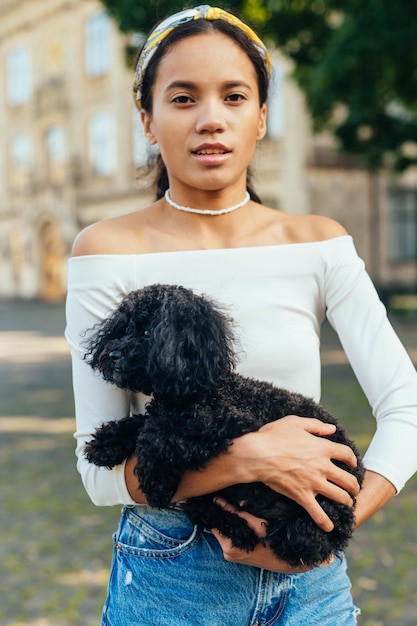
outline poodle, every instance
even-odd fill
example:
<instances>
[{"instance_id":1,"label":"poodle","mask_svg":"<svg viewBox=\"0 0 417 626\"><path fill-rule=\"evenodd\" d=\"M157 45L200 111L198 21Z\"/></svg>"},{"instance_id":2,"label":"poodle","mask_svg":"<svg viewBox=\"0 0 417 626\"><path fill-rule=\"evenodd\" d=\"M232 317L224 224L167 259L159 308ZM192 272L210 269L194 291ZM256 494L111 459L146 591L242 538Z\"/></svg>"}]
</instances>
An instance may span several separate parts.
<instances>
[{"instance_id":1,"label":"poodle","mask_svg":"<svg viewBox=\"0 0 417 626\"><path fill-rule=\"evenodd\" d=\"M155 284L129 293L110 317L92 329L86 344L86 361L108 381L123 389L152 396L144 413L103 424L85 448L86 459L97 465L111 468L134 454L137 458L135 469L142 490L151 506L161 508L168 507L186 470L201 470L209 461L227 450L233 439L289 414L305 417L314 417L337 426L336 432L327 438L351 447L358 460L356 469L334 461L357 478L361 486L364 469L358 450L332 415L309 398L236 373L236 340L232 320L213 300L180 286ZM202 528L216 528L238 548L252 551L260 540L241 516L221 509L213 500L216 495L223 497L238 510L245 510L267 521L266 537L260 541L270 545L276 556L294 566L319 564L347 545L354 523L354 509L318 495L317 499L334 523L334 529L327 533L318 527L303 507L259 482L248 484L238 484L211 494L188 499L182 505L188 517Z\"/></svg>"}]
</instances>

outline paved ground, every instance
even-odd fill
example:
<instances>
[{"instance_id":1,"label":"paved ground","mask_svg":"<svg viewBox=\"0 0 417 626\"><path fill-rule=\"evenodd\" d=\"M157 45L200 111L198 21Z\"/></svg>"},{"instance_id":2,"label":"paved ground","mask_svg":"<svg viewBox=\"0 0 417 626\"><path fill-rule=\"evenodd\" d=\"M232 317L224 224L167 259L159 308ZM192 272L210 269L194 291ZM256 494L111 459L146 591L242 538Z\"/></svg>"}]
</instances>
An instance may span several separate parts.
<instances>
[{"instance_id":1,"label":"paved ground","mask_svg":"<svg viewBox=\"0 0 417 626\"><path fill-rule=\"evenodd\" d=\"M0 626L97 626L104 594L111 549L111 536L118 518L118 508L97 509L87 499L75 469L72 434L74 426L68 350L63 339L64 317L62 306L36 303L0 303L0 526L3 532L0 547L1 576L0 593ZM350 564L355 600L362 608L361 626L415 626L417 622L417 595L415 582L417 573L417 482L414 478L399 496L382 512L357 532L349 550ZM368 406L346 362L335 337L326 327L323 336L323 403L342 419L360 447L365 448L373 428ZM413 359L417 362L417 324L409 322L395 325Z\"/></svg>"}]
</instances>

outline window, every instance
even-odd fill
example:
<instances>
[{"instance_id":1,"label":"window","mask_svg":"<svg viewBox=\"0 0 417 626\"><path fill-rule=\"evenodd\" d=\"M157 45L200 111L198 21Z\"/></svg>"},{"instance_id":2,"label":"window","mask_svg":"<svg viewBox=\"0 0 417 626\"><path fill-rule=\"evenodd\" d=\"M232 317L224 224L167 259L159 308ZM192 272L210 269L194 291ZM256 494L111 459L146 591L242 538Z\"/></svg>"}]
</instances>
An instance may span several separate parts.
<instances>
[{"instance_id":1,"label":"window","mask_svg":"<svg viewBox=\"0 0 417 626\"><path fill-rule=\"evenodd\" d=\"M110 114L102 112L97 114L92 117L89 124L88 133L89 160L93 171L98 176L107 176L111 174L115 171L117 162L117 151L115 129L114 119Z\"/></svg>"},{"instance_id":2,"label":"window","mask_svg":"<svg viewBox=\"0 0 417 626\"><path fill-rule=\"evenodd\" d=\"M27 135L22 134L15 137L11 142L10 155L12 164L17 167L23 170L30 171L33 165L33 146L31 138Z\"/></svg>"},{"instance_id":3,"label":"window","mask_svg":"<svg viewBox=\"0 0 417 626\"><path fill-rule=\"evenodd\" d=\"M34 166L34 155L33 144L30 136L23 134L21 134L12 139L10 146L10 159L11 173L10 182L13 187L22 187L27 183Z\"/></svg>"},{"instance_id":4,"label":"window","mask_svg":"<svg viewBox=\"0 0 417 626\"><path fill-rule=\"evenodd\" d=\"M417 260L417 190L409 189L396 189L391 192L391 260L396 262Z\"/></svg>"},{"instance_id":5,"label":"window","mask_svg":"<svg viewBox=\"0 0 417 626\"><path fill-rule=\"evenodd\" d=\"M50 161L57 162L62 162L66 160L66 140L65 133L64 129L60 126L52 126L48 131L46 137L46 143L48 156Z\"/></svg>"},{"instance_id":6,"label":"window","mask_svg":"<svg viewBox=\"0 0 417 626\"><path fill-rule=\"evenodd\" d=\"M110 43L111 35L110 18L103 12L91 16L86 23L86 70L88 75L94 77L100 76L106 74L110 68L110 60L111 52Z\"/></svg>"},{"instance_id":7,"label":"window","mask_svg":"<svg viewBox=\"0 0 417 626\"><path fill-rule=\"evenodd\" d=\"M6 65L7 79L7 95L8 101L11 106L18 106L28 101L31 94L31 84L30 59L28 50L21 48L16 48L8 54Z\"/></svg>"},{"instance_id":8,"label":"window","mask_svg":"<svg viewBox=\"0 0 417 626\"><path fill-rule=\"evenodd\" d=\"M65 163L67 159L67 148L66 135L63 127L59 126L52 126L47 132L45 140L47 155L48 159L49 177L52 183L58 184L62 183L65 177Z\"/></svg>"},{"instance_id":9,"label":"window","mask_svg":"<svg viewBox=\"0 0 417 626\"><path fill-rule=\"evenodd\" d=\"M268 100L267 135L272 139L277 140L282 138L284 133L284 81L285 79L284 70L281 64L274 61L273 64L273 70L271 82L270 93Z\"/></svg>"}]
</instances>

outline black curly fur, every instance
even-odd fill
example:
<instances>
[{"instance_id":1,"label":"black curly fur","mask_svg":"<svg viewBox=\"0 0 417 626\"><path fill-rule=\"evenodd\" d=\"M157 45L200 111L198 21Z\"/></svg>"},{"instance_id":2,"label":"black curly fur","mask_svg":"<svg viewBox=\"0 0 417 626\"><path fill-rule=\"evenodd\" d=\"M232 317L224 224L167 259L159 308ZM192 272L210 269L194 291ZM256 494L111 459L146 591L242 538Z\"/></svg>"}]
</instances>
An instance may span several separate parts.
<instances>
[{"instance_id":1,"label":"black curly fur","mask_svg":"<svg viewBox=\"0 0 417 626\"><path fill-rule=\"evenodd\" d=\"M169 505L186 470L200 470L213 458L226 451L234 438L259 429L262 425L290 414L317 418L337 426L335 434L327 438L351 447L358 459L357 467L353 469L340 462L335 463L355 476L362 485L364 470L358 450L332 415L311 399L235 373L234 333L231 319L213 302L182 287L170 285L152 285L128 294L109 318L93 330L86 357L92 367L100 372L106 380L128 390L153 395L144 415L137 415L102 425L85 449L88 461L101 466L112 467L133 454L138 457L135 472L150 505L161 508ZM334 524L334 530L329 533L322 531L303 508L294 501L273 491L261 483L234 485L215 494L188 499L182 507L194 523L207 528L218 528L223 535L231 538L233 545L251 551L260 540L243 519L222 509L213 502L214 495L222 496L238 509L246 510L267 520L266 540L278 557L293 565L315 565L326 560L334 553L345 548L352 533L354 509L320 496L316 497Z\"/></svg>"}]
</instances>

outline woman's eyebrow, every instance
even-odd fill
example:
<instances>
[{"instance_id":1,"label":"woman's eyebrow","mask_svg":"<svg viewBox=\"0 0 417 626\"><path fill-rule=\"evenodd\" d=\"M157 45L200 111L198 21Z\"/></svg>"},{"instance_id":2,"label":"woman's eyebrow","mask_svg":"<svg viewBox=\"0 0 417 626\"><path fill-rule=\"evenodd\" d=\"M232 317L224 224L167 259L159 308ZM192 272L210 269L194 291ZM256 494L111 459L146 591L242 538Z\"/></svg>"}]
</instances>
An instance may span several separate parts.
<instances>
[{"instance_id":1,"label":"woman's eyebrow","mask_svg":"<svg viewBox=\"0 0 417 626\"><path fill-rule=\"evenodd\" d=\"M165 87L165 92L168 92L169 90L179 88L184 89L188 89L188 90L197 88L197 84L189 81L175 80L168 84L166 88Z\"/></svg>"},{"instance_id":2,"label":"woman's eyebrow","mask_svg":"<svg viewBox=\"0 0 417 626\"><path fill-rule=\"evenodd\" d=\"M166 88L165 87L165 92L175 89L180 88L180 89L193 90L198 89L198 83L190 81L179 80L175 80L168 84ZM226 81L220 85L224 89L231 89L236 88L243 87L247 89L252 90L250 84L245 81L241 80L234 80L230 81Z\"/></svg>"},{"instance_id":3,"label":"woman's eyebrow","mask_svg":"<svg viewBox=\"0 0 417 626\"><path fill-rule=\"evenodd\" d=\"M250 84L245 81L241 80L235 80L231 81L228 81L224 83L223 82L223 87L229 89L237 88L242 87L247 89L252 90L252 88Z\"/></svg>"}]
</instances>

